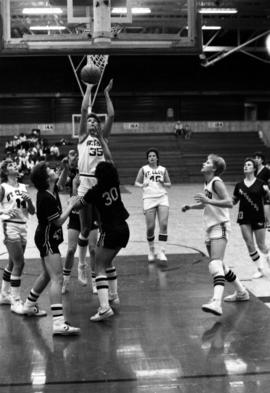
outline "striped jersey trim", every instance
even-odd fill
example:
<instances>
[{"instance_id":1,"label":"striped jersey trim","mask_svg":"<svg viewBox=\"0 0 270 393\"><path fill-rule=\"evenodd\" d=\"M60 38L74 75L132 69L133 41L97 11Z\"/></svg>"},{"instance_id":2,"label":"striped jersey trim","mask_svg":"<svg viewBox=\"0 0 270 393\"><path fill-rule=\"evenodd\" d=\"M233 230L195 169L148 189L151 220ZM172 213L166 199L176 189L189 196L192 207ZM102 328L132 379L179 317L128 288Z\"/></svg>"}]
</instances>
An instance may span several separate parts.
<instances>
[{"instance_id":1,"label":"striped jersey trim","mask_svg":"<svg viewBox=\"0 0 270 393\"><path fill-rule=\"evenodd\" d=\"M80 173L81 178L82 177L85 177L96 178L95 175L88 174L84 173Z\"/></svg>"},{"instance_id":2,"label":"striped jersey trim","mask_svg":"<svg viewBox=\"0 0 270 393\"><path fill-rule=\"evenodd\" d=\"M49 222L54 220L60 217L60 215L58 212L48 217L48 220Z\"/></svg>"},{"instance_id":3,"label":"striped jersey trim","mask_svg":"<svg viewBox=\"0 0 270 393\"><path fill-rule=\"evenodd\" d=\"M8 219L2 221L5 223L9 223L22 224L27 224L27 222L25 221L20 221Z\"/></svg>"}]
</instances>

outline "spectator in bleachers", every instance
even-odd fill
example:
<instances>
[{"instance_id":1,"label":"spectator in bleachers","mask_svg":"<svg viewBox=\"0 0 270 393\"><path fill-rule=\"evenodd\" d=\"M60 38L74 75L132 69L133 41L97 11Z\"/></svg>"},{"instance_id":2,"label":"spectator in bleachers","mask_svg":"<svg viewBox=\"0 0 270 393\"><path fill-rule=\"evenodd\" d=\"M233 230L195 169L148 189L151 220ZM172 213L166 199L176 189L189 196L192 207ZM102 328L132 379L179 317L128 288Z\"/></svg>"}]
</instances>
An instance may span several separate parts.
<instances>
[{"instance_id":1,"label":"spectator in bleachers","mask_svg":"<svg viewBox=\"0 0 270 393\"><path fill-rule=\"evenodd\" d=\"M184 129L184 138L185 140L189 140L191 138L192 132L191 128L189 124L187 124Z\"/></svg>"},{"instance_id":2,"label":"spectator in bleachers","mask_svg":"<svg viewBox=\"0 0 270 393\"><path fill-rule=\"evenodd\" d=\"M177 136L182 136L184 131L184 128L182 122L179 120L178 120L175 125L174 128L176 137Z\"/></svg>"},{"instance_id":3,"label":"spectator in bleachers","mask_svg":"<svg viewBox=\"0 0 270 393\"><path fill-rule=\"evenodd\" d=\"M50 154L52 159L56 159L59 158L60 154L60 152L58 146L55 145L57 144L53 144L50 148Z\"/></svg>"}]
</instances>

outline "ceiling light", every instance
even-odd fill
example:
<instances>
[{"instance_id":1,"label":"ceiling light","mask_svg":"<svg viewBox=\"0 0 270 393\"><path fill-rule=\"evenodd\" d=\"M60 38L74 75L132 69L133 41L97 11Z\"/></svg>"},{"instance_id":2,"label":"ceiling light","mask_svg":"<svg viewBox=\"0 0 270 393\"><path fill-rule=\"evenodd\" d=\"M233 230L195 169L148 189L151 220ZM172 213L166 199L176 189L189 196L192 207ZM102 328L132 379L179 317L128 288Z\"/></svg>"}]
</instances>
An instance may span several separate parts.
<instances>
[{"instance_id":1,"label":"ceiling light","mask_svg":"<svg viewBox=\"0 0 270 393\"><path fill-rule=\"evenodd\" d=\"M42 7L38 8L23 8L22 12L23 14L34 15L38 15L55 14L62 14L63 12L64 11L60 8L48 7Z\"/></svg>"},{"instance_id":2,"label":"ceiling light","mask_svg":"<svg viewBox=\"0 0 270 393\"><path fill-rule=\"evenodd\" d=\"M151 13L151 9L146 7L136 7L131 9L132 14L149 14ZM127 14L127 8L125 7L116 7L112 9L111 13L114 14Z\"/></svg>"},{"instance_id":3,"label":"ceiling light","mask_svg":"<svg viewBox=\"0 0 270 393\"><path fill-rule=\"evenodd\" d=\"M210 26L206 25L203 25L202 28L202 30L221 30L221 26L212 26L208 25Z\"/></svg>"},{"instance_id":4,"label":"ceiling light","mask_svg":"<svg viewBox=\"0 0 270 393\"><path fill-rule=\"evenodd\" d=\"M64 30L67 28L64 26L51 25L47 25L45 26L30 26L30 30L33 31L42 31L53 30L57 31Z\"/></svg>"},{"instance_id":5,"label":"ceiling light","mask_svg":"<svg viewBox=\"0 0 270 393\"><path fill-rule=\"evenodd\" d=\"M239 11L237 9L233 8L201 8L199 11L200 14L235 14Z\"/></svg>"}]
</instances>

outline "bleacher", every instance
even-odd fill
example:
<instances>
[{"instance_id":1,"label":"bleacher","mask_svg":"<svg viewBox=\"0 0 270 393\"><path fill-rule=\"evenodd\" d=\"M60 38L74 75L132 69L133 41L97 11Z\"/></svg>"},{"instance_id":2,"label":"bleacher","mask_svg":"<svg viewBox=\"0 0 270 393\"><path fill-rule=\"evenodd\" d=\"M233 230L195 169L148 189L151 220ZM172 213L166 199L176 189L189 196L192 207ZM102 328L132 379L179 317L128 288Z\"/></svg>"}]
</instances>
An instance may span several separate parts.
<instances>
[{"instance_id":1,"label":"bleacher","mask_svg":"<svg viewBox=\"0 0 270 393\"><path fill-rule=\"evenodd\" d=\"M227 164L227 169L223 176L224 180L234 182L240 179L243 173L243 163L245 158L252 155L256 151L261 151L265 154L266 158L270 159L270 151L268 147L266 147L259 137L257 132L222 132L218 133L208 132L203 133L193 133L191 140L182 141L184 140L178 138L179 149L181 152L182 162L186 169L189 182L199 182L202 178L200 174L201 165L204 161L209 153L215 153L221 155L225 160Z\"/></svg>"},{"instance_id":2,"label":"bleacher","mask_svg":"<svg viewBox=\"0 0 270 393\"><path fill-rule=\"evenodd\" d=\"M112 135L110 138L110 146L114 160L117 166L122 184L134 184L139 168L147 163L146 156L146 152L150 147L154 147L158 149L160 153L160 164L164 166L168 169L171 179L175 183L183 182L188 180L185 169L181 163L181 154L176 143L176 138L174 134L132 134Z\"/></svg>"},{"instance_id":3,"label":"bleacher","mask_svg":"<svg viewBox=\"0 0 270 393\"><path fill-rule=\"evenodd\" d=\"M215 153L224 157L227 163L227 169L223 177L227 181L235 182L241 178L244 158L251 155L255 151L262 151L269 160L270 158L270 151L259 138L257 132L223 132L217 133L209 132L193 133L190 140L185 140L181 137L176 137L174 133L158 134L151 133L147 134L112 134L110 138L110 146L113 156L115 162L119 171L120 179L122 184L134 184L136 176L140 167L146 164L146 152L150 147L154 147L158 149L160 153L160 164L167 168L173 183L189 183L202 181L201 166L209 153ZM45 135L50 145L57 143L64 137L68 144L59 147L61 155L66 155L70 149L76 148L77 140L70 137L69 135ZM5 141L11 137L0 136L1 156L3 158Z\"/></svg>"}]
</instances>

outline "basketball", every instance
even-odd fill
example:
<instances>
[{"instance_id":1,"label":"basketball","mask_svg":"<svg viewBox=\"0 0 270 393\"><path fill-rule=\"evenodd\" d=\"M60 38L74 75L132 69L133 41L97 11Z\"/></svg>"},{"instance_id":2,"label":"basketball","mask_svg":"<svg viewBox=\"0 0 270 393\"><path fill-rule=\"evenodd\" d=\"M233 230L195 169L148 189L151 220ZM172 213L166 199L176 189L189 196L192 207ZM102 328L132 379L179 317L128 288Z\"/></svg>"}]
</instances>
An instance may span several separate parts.
<instances>
[{"instance_id":1,"label":"basketball","mask_svg":"<svg viewBox=\"0 0 270 393\"><path fill-rule=\"evenodd\" d=\"M99 68L93 64L88 64L84 66L81 71L81 78L83 82L94 85L98 83L100 79L101 75L101 72Z\"/></svg>"}]
</instances>

